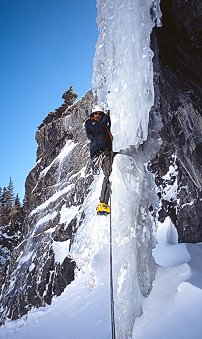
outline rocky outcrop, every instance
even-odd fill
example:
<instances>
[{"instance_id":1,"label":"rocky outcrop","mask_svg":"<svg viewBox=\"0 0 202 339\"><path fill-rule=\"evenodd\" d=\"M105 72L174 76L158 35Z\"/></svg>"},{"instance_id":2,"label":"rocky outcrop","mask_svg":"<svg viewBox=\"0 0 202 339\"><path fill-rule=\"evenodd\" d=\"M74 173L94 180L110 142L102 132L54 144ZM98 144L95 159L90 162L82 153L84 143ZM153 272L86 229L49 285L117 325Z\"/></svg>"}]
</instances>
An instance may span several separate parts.
<instances>
[{"instance_id":1,"label":"rocky outcrop","mask_svg":"<svg viewBox=\"0 0 202 339\"><path fill-rule=\"evenodd\" d=\"M14 251L3 282L1 297L2 310L1 315L2 324L6 316L12 319L17 319L34 307L38 307L51 303L52 297L60 295L64 289L74 278L75 264L70 257L69 252L74 234L79 224L84 216L81 207L84 200L89 191L89 187L93 179L86 166L89 158L88 144L84 127L84 122L88 116L94 99L91 91L73 105L76 93L69 98L66 91L65 98L68 107L65 111L59 110L47 116L37 130L36 139L38 144L36 164L27 177L26 183L25 204L27 215L23 228L23 240ZM72 89L69 94L74 93Z\"/></svg>"},{"instance_id":2,"label":"rocky outcrop","mask_svg":"<svg viewBox=\"0 0 202 339\"><path fill-rule=\"evenodd\" d=\"M156 183L159 188L159 196L161 204L161 208L159 212L159 217L162 222L168 214L178 229L179 242L198 242L202 241L202 189L202 117L201 113L202 101L202 75L201 71L202 65L202 47L201 43L202 31L201 23L202 13L201 1L195 0L186 2L179 0L175 1L165 0L161 0L162 20L162 28L156 28L152 38L152 44L155 55L154 59L155 67L156 107L160 112L163 126L160 131L160 135L162 142L161 148L154 159L151 163L151 169L156 175ZM170 197L164 193L169 184L176 192L177 198ZM170 172L169 179L167 174L170 168Z\"/></svg>"},{"instance_id":3,"label":"rocky outcrop","mask_svg":"<svg viewBox=\"0 0 202 339\"><path fill-rule=\"evenodd\" d=\"M25 198L26 202L26 208L30 211L45 201L52 196L56 189L57 183L65 185L69 177L77 173L80 165L83 164L83 158L88 157L88 146L84 147L87 141L85 132L82 124L87 117L91 108L93 98L91 92L88 92L81 100L67 109L62 115L52 115L52 120L45 124L46 118L40 126L36 134L36 140L38 144L37 155L37 161L35 166L26 179L26 194ZM75 144L71 161L60 161L60 153L65 146L67 141L71 145ZM81 147L84 152L81 153ZM68 151L68 145L66 147Z\"/></svg>"}]
</instances>

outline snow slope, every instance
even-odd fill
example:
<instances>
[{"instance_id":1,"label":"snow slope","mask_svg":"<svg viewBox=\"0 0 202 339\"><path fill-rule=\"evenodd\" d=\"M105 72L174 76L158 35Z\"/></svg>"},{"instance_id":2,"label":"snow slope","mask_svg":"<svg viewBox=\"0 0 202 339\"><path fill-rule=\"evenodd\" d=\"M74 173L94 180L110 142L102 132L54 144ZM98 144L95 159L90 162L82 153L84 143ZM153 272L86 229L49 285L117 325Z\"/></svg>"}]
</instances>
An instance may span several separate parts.
<instances>
[{"instance_id":1,"label":"snow slope","mask_svg":"<svg viewBox=\"0 0 202 339\"><path fill-rule=\"evenodd\" d=\"M201 339L202 325L201 321L202 303L202 265L200 260L202 253L202 244L181 244L173 243L174 228L168 218L164 224L159 224L158 233L158 244L154 252L156 260L159 263L155 282L150 296L144 299L143 304L144 314L135 320L132 339ZM30 311L28 315L17 321L8 321L0 330L0 338L5 339L13 338L18 339L107 339L111 339L110 316L109 271L109 243L104 240L97 248L97 252L83 271L78 271L77 278L63 293L60 297L55 297L52 305ZM95 217L94 227L98 232L102 232L102 228L107 227L108 217L100 221L100 217ZM167 258L161 256L162 250ZM133 291L129 291L132 296Z\"/></svg>"},{"instance_id":2,"label":"snow slope","mask_svg":"<svg viewBox=\"0 0 202 339\"><path fill-rule=\"evenodd\" d=\"M202 331L201 315L202 309L202 265L201 261L202 249L202 243L196 244L179 244L173 241L173 234L176 238L176 231L168 218L164 224L159 224L158 233L158 239L159 243L154 251L156 262L159 264L156 277L152 291L149 297L143 302L143 315L136 320L133 330L133 338L138 339L171 339L200 339Z\"/></svg>"}]
</instances>

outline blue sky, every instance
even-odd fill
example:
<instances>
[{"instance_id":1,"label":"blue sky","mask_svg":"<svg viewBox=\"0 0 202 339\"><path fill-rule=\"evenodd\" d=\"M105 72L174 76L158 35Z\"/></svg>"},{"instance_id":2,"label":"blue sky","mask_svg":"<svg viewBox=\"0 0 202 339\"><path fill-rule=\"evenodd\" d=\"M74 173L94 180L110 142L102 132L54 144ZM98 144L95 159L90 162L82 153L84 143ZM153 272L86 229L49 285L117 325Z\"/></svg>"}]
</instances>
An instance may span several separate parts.
<instances>
[{"instance_id":1,"label":"blue sky","mask_svg":"<svg viewBox=\"0 0 202 339\"><path fill-rule=\"evenodd\" d=\"M14 182L15 192L19 193L22 199L24 192L24 185L26 177L35 163L37 146L35 135L37 128L48 113L61 105L63 101L61 98L63 93L72 85L79 98L91 88L92 68L98 34L96 23L96 0L0 0L0 72L1 76L0 107L0 187L8 186L10 176Z\"/></svg>"}]
</instances>

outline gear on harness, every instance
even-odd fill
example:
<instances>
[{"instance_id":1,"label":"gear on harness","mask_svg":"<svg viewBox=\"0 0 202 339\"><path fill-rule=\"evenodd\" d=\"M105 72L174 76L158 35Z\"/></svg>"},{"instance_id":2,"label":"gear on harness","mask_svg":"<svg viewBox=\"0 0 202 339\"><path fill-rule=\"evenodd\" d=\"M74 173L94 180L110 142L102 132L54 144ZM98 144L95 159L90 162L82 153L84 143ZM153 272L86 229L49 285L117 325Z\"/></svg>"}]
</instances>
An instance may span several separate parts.
<instances>
[{"instance_id":1,"label":"gear on harness","mask_svg":"<svg viewBox=\"0 0 202 339\"><path fill-rule=\"evenodd\" d=\"M104 155L101 151L100 153L98 153L93 157L91 165L92 170L92 174L95 175L99 175L100 173L100 167L101 167Z\"/></svg>"},{"instance_id":2,"label":"gear on harness","mask_svg":"<svg viewBox=\"0 0 202 339\"><path fill-rule=\"evenodd\" d=\"M100 170L98 165L94 163L92 163L92 174L95 175L99 175L100 174Z\"/></svg>"}]
</instances>

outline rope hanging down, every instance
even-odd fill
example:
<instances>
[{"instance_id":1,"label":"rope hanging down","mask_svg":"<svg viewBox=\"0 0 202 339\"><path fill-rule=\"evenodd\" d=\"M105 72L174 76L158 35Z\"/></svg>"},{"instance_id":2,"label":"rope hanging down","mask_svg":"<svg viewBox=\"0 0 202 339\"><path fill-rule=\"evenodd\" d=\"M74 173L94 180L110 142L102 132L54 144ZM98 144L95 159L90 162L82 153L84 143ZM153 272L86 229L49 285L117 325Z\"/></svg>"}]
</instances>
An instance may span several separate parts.
<instances>
[{"instance_id":1,"label":"rope hanging down","mask_svg":"<svg viewBox=\"0 0 202 339\"><path fill-rule=\"evenodd\" d=\"M113 248L112 247L112 223L111 212L110 214L110 290L111 308L111 325L112 335L112 339L116 339L115 328L115 322L114 305L114 299L113 282L113 276L112 261L113 257L112 252ZM111 199L111 193L110 195L110 206L112 212Z\"/></svg>"}]
</instances>

